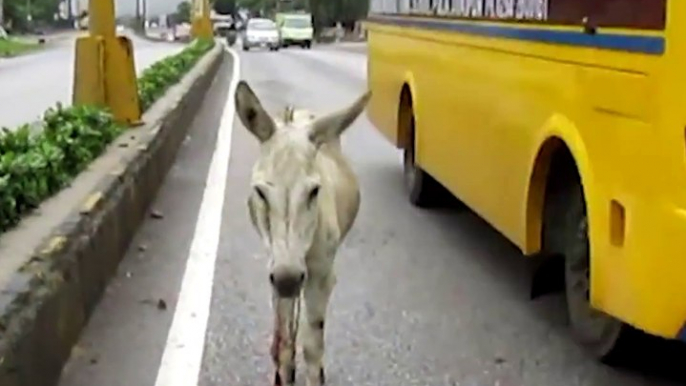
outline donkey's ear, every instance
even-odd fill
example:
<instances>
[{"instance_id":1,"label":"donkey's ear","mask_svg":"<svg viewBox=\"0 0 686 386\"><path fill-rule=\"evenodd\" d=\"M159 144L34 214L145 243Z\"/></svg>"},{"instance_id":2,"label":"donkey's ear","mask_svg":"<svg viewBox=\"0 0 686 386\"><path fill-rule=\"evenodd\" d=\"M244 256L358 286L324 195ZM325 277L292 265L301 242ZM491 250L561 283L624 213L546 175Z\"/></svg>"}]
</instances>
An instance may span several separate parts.
<instances>
[{"instance_id":1,"label":"donkey's ear","mask_svg":"<svg viewBox=\"0 0 686 386\"><path fill-rule=\"evenodd\" d=\"M237 113L241 121L246 128L262 142L264 142L271 138L276 129L274 121L265 110L258 98L248 84L244 81L240 81L237 86L235 94L235 104Z\"/></svg>"},{"instance_id":2,"label":"donkey's ear","mask_svg":"<svg viewBox=\"0 0 686 386\"><path fill-rule=\"evenodd\" d=\"M339 136L355 121L365 108L371 96L371 92L368 91L361 96L350 106L339 111L318 119L313 122L309 136L311 141L318 146Z\"/></svg>"}]
</instances>

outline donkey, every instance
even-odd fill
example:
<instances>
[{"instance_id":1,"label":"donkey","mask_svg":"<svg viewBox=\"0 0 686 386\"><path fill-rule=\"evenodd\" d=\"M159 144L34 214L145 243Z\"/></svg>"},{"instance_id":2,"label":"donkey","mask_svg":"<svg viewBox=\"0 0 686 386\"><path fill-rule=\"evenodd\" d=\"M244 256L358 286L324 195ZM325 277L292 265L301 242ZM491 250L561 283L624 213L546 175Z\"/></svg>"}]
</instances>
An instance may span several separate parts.
<instances>
[{"instance_id":1,"label":"donkey","mask_svg":"<svg viewBox=\"0 0 686 386\"><path fill-rule=\"evenodd\" d=\"M346 108L318 119L305 111L287 107L281 120L275 120L266 112L258 98L246 82L242 81L237 86L235 97L236 111L242 123L260 142L260 153L252 171L252 190L248 200L250 219L269 252L269 279L272 290L272 307L274 311L274 328L271 354L275 366L274 385L293 385L295 381L295 360L301 302L304 307L302 339L303 352L306 365L306 385L311 386L325 385L324 354L324 323L331 293L336 283L334 261L337 250L353 225L359 210L361 197L357 179L341 150L340 136L357 118L365 108L371 96L368 91Z\"/></svg>"}]
</instances>

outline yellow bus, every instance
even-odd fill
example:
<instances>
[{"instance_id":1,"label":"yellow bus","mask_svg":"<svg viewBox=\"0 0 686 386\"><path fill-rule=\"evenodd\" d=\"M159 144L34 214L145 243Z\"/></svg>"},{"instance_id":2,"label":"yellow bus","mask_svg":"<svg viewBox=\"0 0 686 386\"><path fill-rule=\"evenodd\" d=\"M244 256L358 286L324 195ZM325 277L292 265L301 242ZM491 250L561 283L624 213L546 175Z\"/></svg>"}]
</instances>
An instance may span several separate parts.
<instances>
[{"instance_id":1,"label":"yellow bus","mask_svg":"<svg viewBox=\"0 0 686 386\"><path fill-rule=\"evenodd\" d=\"M608 361L639 331L667 338L686 340L686 0L371 0L370 12L365 24L368 36L368 83L372 93L367 116L389 141L404 152L405 179L411 204L430 207L442 191L449 191L532 258L553 262L560 268L547 270L548 280L555 279L566 294L572 334L599 360Z\"/></svg>"}]
</instances>

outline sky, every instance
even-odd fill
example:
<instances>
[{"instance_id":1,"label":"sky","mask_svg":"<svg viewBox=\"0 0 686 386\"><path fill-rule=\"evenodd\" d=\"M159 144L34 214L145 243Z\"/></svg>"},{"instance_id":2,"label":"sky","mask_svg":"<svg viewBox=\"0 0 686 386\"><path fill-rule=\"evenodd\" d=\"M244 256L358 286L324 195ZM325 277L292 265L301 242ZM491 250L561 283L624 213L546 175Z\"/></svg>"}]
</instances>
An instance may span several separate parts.
<instances>
[{"instance_id":1,"label":"sky","mask_svg":"<svg viewBox=\"0 0 686 386\"><path fill-rule=\"evenodd\" d=\"M174 11L181 0L139 0L140 2L146 1L148 13L150 15L156 15L164 13L170 13ZM135 15L136 0L116 0L117 14L120 15Z\"/></svg>"}]
</instances>

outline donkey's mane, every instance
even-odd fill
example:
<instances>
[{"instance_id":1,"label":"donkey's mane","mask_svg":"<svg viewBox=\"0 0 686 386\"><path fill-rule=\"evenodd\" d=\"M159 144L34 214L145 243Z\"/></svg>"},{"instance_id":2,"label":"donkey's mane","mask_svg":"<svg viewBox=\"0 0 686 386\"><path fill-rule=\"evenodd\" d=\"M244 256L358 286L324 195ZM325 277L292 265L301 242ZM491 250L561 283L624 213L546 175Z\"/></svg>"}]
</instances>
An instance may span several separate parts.
<instances>
[{"instance_id":1,"label":"donkey's mane","mask_svg":"<svg viewBox=\"0 0 686 386\"><path fill-rule=\"evenodd\" d=\"M286 127L294 125L296 121L307 120L311 120L315 119L315 115L310 111L306 109L297 108L292 104L288 104L284 109L281 116L281 124Z\"/></svg>"},{"instance_id":2,"label":"donkey's mane","mask_svg":"<svg viewBox=\"0 0 686 386\"><path fill-rule=\"evenodd\" d=\"M283 122L285 125L289 125L293 123L294 119L295 107L292 105L287 105L284 110L283 117Z\"/></svg>"}]
</instances>

